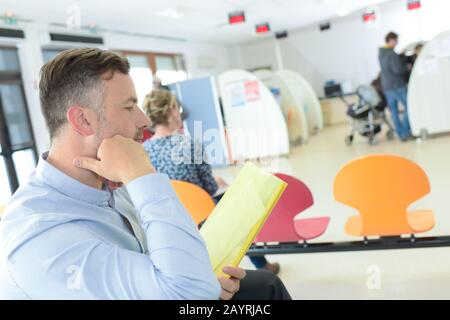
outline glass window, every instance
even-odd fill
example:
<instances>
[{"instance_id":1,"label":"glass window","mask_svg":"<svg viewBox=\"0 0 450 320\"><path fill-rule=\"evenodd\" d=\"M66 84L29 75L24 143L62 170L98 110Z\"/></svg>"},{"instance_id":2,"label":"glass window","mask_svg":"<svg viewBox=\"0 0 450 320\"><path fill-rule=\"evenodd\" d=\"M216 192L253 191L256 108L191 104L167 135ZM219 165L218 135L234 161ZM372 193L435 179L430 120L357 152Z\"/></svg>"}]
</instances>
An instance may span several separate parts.
<instances>
[{"instance_id":1,"label":"glass window","mask_svg":"<svg viewBox=\"0 0 450 320\"><path fill-rule=\"evenodd\" d=\"M19 182L19 185L21 185L28 181L30 174L34 171L35 165L35 159L33 151L30 149L23 150L16 152L14 152L12 156L15 168Z\"/></svg>"},{"instance_id":2,"label":"glass window","mask_svg":"<svg viewBox=\"0 0 450 320\"><path fill-rule=\"evenodd\" d=\"M185 70L185 64L184 59L182 55L178 55L174 56L176 67L177 70Z\"/></svg>"},{"instance_id":3,"label":"glass window","mask_svg":"<svg viewBox=\"0 0 450 320\"><path fill-rule=\"evenodd\" d=\"M177 71L171 70L173 71L165 70L158 70L156 74L159 79L161 79L161 83L162 85L166 85L182 81L187 79L187 77L186 72L182 71Z\"/></svg>"},{"instance_id":4,"label":"glass window","mask_svg":"<svg viewBox=\"0 0 450 320\"><path fill-rule=\"evenodd\" d=\"M0 157L0 204L2 205L6 204L9 199L11 196L11 190L9 182L5 164L4 157Z\"/></svg>"},{"instance_id":5,"label":"glass window","mask_svg":"<svg viewBox=\"0 0 450 320\"><path fill-rule=\"evenodd\" d=\"M56 49L44 49L43 51L42 49L44 64L51 60L52 59L61 52L64 50Z\"/></svg>"},{"instance_id":6,"label":"glass window","mask_svg":"<svg viewBox=\"0 0 450 320\"><path fill-rule=\"evenodd\" d=\"M177 66L175 65L175 61L174 56L156 56L155 60L156 64L157 71L156 73L157 77L161 80L161 85L165 85L181 81L188 79L187 78L186 72L181 70L177 70Z\"/></svg>"},{"instance_id":7,"label":"glass window","mask_svg":"<svg viewBox=\"0 0 450 320\"><path fill-rule=\"evenodd\" d=\"M18 57L16 49L11 49L1 48L0 51L0 71L20 71L20 66Z\"/></svg>"},{"instance_id":8,"label":"glass window","mask_svg":"<svg viewBox=\"0 0 450 320\"><path fill-rule=\"evenodd\" d=\"M16 84L1 84L0 89L1 103L5 117L5 121L7 126L10 137L10 142L13 147L19 145L26 143L32 143L31 129L28 122L24 97L20 85Z\"/></svg>"},{"instance_id":9,"label":"glass window","mask_svg":"<svg viewBox=\"0 0 450 320\"><path fill-rule=\"evenodd\" d=\"M138 105L142 107L143 100L147 94L151 92L153 85L153 77L151 68L149 64L147 56L135 55L125 55L130 64L130 75L133 80L137 94L138 101Z\"/></svg>"},{"instance_id":10,"label":"glass window","mask_svg":"<svg viewBox=\"0 0 450 320\"><path fill-rule=\"evenodd\" d=\"M155 58L157 70L176 70L176 66L175 66L173 57L171 56L156 56L156 58Z\"/></svg>"},{"instance_id":11,"label":"glass window","mask_svg":"<svg viewBox=\"0 0 450 320\"><path fill-rule=\"evenodd\" d=\"M19 184L25 182L35 166L35 148L32 131L28 115L26 102L21 81L19 61L16 48L0 48L0 75L2 80L0 84L0 151L0 205L8 200L13 192L18 188Z\"/></svg>"}]
</instances>

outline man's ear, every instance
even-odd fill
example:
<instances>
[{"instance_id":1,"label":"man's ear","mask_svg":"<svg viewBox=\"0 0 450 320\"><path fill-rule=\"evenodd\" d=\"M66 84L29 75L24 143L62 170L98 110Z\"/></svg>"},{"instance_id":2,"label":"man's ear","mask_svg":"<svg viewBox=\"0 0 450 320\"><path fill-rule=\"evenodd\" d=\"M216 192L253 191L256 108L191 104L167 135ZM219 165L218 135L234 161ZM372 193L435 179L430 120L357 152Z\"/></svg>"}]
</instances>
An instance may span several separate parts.
<instances>
[{"instance_id":1,"label":"man's ear","mask_svg":"<svg viewBox=\"0 0 450 320\"><path fill-rule=\"evenodd\" d=\"M90 109L79 106L72 106L68 108L66 116L70 125L72 129L78 133L83 136L89 136L95 133L95 127L97 124L97 118L94 111Z\"/></svg>"}]
</instances>

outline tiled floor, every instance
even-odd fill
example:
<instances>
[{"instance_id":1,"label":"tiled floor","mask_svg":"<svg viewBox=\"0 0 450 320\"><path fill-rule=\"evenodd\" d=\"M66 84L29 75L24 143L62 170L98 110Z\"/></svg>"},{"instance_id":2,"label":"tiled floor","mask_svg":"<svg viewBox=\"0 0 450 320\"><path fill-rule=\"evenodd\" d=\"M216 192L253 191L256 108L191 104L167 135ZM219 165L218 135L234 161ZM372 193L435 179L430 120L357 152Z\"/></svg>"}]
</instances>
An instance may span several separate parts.
<instances>
[{"instance_id":1,"label":"tiled floor","mask_svg":"<svg viewBox=\"0 0 450 320\"><path fill-rule=\"evenodd\" d=\"M326 253L279 255L268 256L269 260L281 262L282 270L280 276L295 299L450 299L450 247L444 248ZM376 153L389 153L401 155L418 163L426 172L431 180L431 194L415 203L411 208L431 209L435 210L436 227L425 235L450 235L450 135L444 135L419 142L415 141L404 143L397 141L386 141L384 135L379 136L379 145L369 146L366 140L361 137L356 137L354 145L349 147L344 144L344 138L347 133L347 126L340 126L326 129L318 135L312 137L307 145L292 149L289 158L280 158L279 171L296 176L306 183L312 190L315 200L315 205L304 213L304 217L327 215L331 217L329 229L317 242L359 240L344 234L344 226L347 218L356 213L353 209L338 203L333 199L332 188L334 177L342 165L358 156ZM214 171L230 182L237 173L240 167L236 166ZM241 265L251 269L251 264L246 257Z\"/></svg>"}]
</instances>

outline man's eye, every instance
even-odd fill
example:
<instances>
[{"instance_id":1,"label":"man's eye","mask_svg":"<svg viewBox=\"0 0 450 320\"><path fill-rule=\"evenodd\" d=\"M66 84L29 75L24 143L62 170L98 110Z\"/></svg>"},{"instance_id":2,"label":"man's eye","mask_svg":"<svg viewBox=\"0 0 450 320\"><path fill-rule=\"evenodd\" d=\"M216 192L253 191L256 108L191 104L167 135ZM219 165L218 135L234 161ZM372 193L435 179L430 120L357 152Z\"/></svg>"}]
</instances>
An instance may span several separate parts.
<instances>
[{"instance_id":1,"label":"man's eye","mask_svg":"<svg viewBox=\"0 0 450 320\"><path fill-rule=\"evenodd\" d=\"M129 111L131 111L135 108L133 107L126 107L126 109Z\"/></svg>"}]
</instances>

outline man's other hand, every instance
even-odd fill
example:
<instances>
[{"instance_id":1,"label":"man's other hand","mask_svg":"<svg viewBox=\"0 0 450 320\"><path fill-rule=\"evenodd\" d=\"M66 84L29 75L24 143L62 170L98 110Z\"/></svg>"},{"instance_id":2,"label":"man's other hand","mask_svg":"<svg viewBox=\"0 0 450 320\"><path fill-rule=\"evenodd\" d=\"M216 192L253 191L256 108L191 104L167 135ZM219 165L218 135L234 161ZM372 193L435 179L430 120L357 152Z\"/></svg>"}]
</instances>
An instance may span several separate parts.
<instances>
[{"instance_id":1,"label":"man's other hand","mask_svg":"<svg viewBox=\"0 0 450 320\"><path fill-rule=\"evenodd\" d=\"M241 268L229 267L225 267L223 270L224 273L230 276L230 278L224 277L219 277L218 279L222 289L220 298L223 300L231 300L235 294L239 291L240 287L240 280L244 279L246 275L245 270Z\"/></svg>"}]
</instances>

